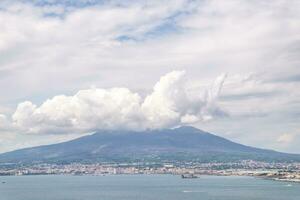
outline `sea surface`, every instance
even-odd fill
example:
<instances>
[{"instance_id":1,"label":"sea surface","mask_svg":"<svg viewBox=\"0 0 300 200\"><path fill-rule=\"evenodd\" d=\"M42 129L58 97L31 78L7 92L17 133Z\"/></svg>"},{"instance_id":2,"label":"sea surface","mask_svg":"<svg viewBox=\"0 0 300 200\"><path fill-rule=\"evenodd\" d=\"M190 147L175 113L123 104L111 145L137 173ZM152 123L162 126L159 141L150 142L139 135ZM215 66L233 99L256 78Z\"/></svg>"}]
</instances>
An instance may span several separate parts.
<instances>
[{"instance_id":1,"label":"sea surface","mask_svg":"<svg viewBox=\"0 0 300 200\"><path fill-rule=\"evenodd\" d=\"M52 176L14 176L0 177L0 200L300 200L300 184L260 179L249 177L239 177L203 176L197 179L183 179L179 176L171 175L117 175L95 176L50 175Z\"/></svg>"}]
</instances>

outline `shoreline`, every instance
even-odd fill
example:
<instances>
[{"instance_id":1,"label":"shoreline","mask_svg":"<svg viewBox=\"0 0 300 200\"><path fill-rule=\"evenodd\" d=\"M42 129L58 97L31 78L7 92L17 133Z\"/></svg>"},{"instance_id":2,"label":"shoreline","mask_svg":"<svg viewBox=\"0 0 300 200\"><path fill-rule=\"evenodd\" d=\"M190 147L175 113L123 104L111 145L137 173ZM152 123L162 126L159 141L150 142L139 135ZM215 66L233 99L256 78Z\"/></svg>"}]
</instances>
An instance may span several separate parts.
<instances>
[{"instance_id":1,"label":"shoreline","mask_svg":"<svg viewBox=\"0 0 300 200\"><path fill-rule=\"evenodd\" d=\"M105 176L152 176L162 176L166 175L173 176L178 176L179 179L182 175L183 174L172 174L168 173L162 174L157 173L151 174L144 173L136 174L127 174L123 173L125 174L34 174L14 175L0 175L0 179L2 177L17 177L36 176L100 176L98 177ZM202 176L222 177L246 177L258 179L268 180L280 182L295 183L296 183L300 184L300 179L288 179L276 178L260 176L246 175L240 175L234 174L230 175L214 174L195 174L196 178L192 178L195 179L201 179ZM184 178L187 179L191 179L189 178ZM1 184L1 180L0 182Z\"/></svg>"}]
</instances>

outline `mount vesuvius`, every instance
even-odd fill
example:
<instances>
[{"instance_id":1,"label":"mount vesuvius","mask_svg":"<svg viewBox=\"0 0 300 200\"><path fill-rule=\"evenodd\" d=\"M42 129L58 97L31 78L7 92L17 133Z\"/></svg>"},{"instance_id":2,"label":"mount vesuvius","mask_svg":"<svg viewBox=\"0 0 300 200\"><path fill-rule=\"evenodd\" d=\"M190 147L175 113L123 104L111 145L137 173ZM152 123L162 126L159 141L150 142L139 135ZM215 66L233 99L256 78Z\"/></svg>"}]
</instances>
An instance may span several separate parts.
<instances>
[{"instance_id":1,"label":"mount vesuvius","mask_svg":"<svg viewBox=\"0 0 300 200\"><path fill-rule=\"evenodd\" d=\"M249 159L261 161L276 162L285 162L300 161L300 155L283 153L270 150L256 148L236 143L226 139L192 127L185 126L178 128L172 129L152 130L139 132L133 131L98 131L97 133L66 142L56 144L27 148L0 154L0 163L30 164L31 163L64 163L79 162L84 163L107 162L113 163L122 162L225 162Z\"/></svg>"}]
</instances>

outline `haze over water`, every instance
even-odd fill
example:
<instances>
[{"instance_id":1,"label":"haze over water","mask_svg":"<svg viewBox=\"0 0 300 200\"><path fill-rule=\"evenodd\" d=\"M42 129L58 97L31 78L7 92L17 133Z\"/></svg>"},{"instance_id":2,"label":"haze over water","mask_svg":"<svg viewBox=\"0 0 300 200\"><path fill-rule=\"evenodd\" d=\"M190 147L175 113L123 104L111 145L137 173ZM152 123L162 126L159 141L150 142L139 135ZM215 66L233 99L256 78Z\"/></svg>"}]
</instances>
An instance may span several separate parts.
<instances>
[{"instance_id":1,"label":"haze over water","mask_svg":"<svg viewBox=\"0 0 300 200\"><path fill-rule=\"evenodd\" d=\"M228 177L202 176L198 179L181 179L180 176L168 175L119 175L97 176L66 176L24 176L0 177L1 182L5 182L0 184L0 200L94 200L98 199L105 200L141 200L139 199L148 200L288 200L298 200L300 197L300 184L295 183L279 182L248 177Z\"/></svg>"}]
</instances>

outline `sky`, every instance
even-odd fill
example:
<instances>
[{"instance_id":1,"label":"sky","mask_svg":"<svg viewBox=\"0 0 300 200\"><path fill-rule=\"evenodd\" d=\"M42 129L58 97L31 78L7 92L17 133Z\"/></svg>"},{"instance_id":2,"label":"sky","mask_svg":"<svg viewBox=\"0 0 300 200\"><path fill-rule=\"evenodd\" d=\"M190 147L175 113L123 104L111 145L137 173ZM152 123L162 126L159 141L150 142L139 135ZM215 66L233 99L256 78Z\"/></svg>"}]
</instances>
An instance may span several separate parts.
<instances>
[{"instance_id":1,"label":"sky","mask_svg":"<svg viewBox=\"0 0 300 200\"><path fill-rule=\"evenodd\" d=\"M148 129L172 128L185 125L190 125L243 144L287 152L300 153L300 0L254 0L250 1L238 0L173 0L147 1L135 0L131 1L111 0L1 0L0 8L0 153L25 147L62 142L104 129L115 130L122 129L142 131Z\"/></svg>"}]
</instances>

